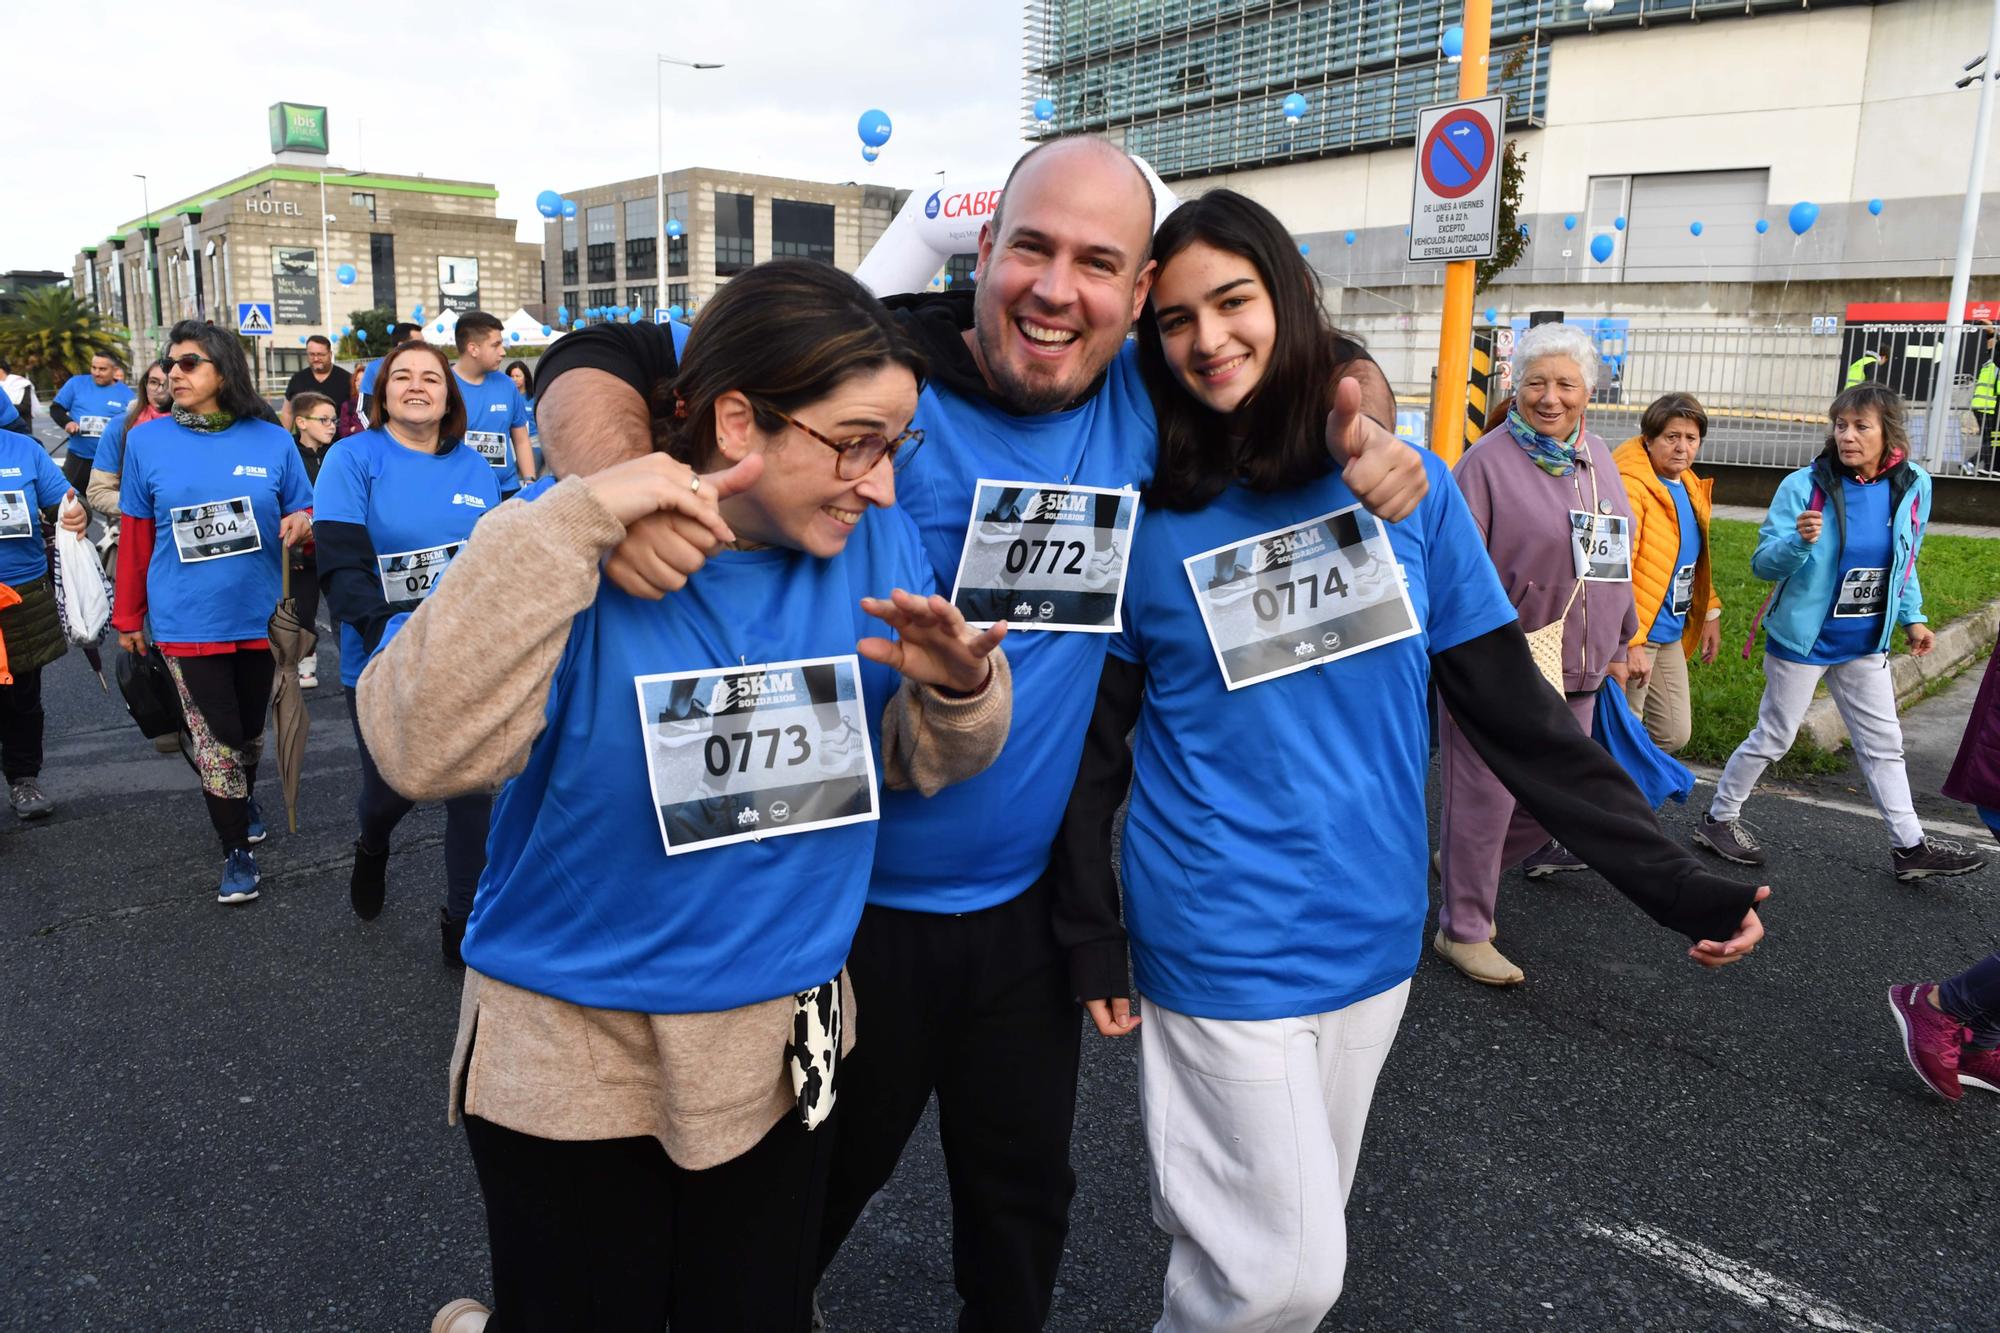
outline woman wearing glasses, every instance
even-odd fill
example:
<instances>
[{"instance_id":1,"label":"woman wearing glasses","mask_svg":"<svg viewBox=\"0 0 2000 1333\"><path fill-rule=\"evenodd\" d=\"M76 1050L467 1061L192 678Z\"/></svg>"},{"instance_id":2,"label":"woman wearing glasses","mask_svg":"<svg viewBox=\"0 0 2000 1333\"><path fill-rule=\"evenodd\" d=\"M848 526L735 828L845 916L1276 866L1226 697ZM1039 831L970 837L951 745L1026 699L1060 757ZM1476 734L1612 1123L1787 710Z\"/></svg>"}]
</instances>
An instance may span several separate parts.
<instances>
[{"instance_id":1,"label":"woman wearing glasses","mask_svg":"<svg viewBox=\"0 0 2000 1333\"><path fill-rule=\"evenodd\" d=\"M126 652L146 652L148 632L156 640L181 699L205 802L226 855L217 900L232 905L257 898L260 875L251 847L266 835L253 794L275 670L266 628L280 595L285 550L311 535L312 488L294 445L256 389L236 335L207 321L181 321L171 331L166 359L172 416L134 428L127 436L121 481L121 534L113 621Z\"/></svg>"},{"instance_id":2,"label":"woman wearing glasses","mask_svg":"<svg viewBox=\"0 0 2000 1333\"><path fill-rule=\"evenodd\" d=\"M375 381L384 424L339 441L329 450L316 484L317 569L341 637L341 681L351 692L392 615L413 610L431 594L478 521L501 503L492 467L464 442L467 412L442 350L415 340L390 351ZM352 910L365 921L375 919L384 904L391 832L415 804L385 783L362 736L349 693L362 769L350 894ZM445 852L447 895L440 911L441 951L447 965L460 966L459 946L485 856L491 794L476 790L447 801ZM302 419L325 414L330 434L334 416L330 403Z\"/></svg>"},{"instance_id":3,"label":"woman wearing glasses","mask_svg":"<svg viewBox=\"0 0 2000 1333\"><path fill-rule=\"evenodd\" d=\"M327 448L337 439L338 409L333 399L315 392L302 392L290 400L291 431L309 479L316 487ZM291 550L292 582L300 624L316 629L320 598L316 557L316 539L312 539ZM304 656L296 668L301 689L317 688L317 653Z\"/></svg>"},{"instance_id":4,"label":"woman wearing glasses","mask_svg":"<svg viewBox=\"0 0 2000 1333\"><path fill-rule=\"evenodd\" d=\"M643 386L583 368L621 329L575 333L579 365L607 406L630 407L635 427L650 416L657 451L589 475L526 487L481 524L436 592L396 628L361 676L361 726L384 776L408 796L434 799L504 783L463 956L469 967L452 1082L488 1212L496 1313L467 1300L440 1311L433 1327L447 1332L568 1327L805 1330L816 1272L837 1055L852 1045L843 965L864 905L882 783L932 791L981 771L1004 743L1012 705L1003 627L975 634L940 596L914 525L896 508L893 465L919 442L907 428L917 404L921 360L889 316L852 278L817 262L777 261L730 283L705 310L684 351ZM662 601L637 598L600 579L599 564L632 525L657 518L681 532L702 571Z\"/></svg>"},{"instance_id":5,"label":"woman wearing glasses","mask_svg":"<svg viewBox=\"0 0 2000 1333\"><path fill-rule=\"evenodd\" d=\"M114 530L120 516L119 495L125 436L135 427L169 415L172 405L167 383L168 367L163 360L147 366L141 390L124 415L105 431L93 460L86 496L90 508L101 514ZM107 565L107 574L116 567Z\"/></svg>"}]
</instances>

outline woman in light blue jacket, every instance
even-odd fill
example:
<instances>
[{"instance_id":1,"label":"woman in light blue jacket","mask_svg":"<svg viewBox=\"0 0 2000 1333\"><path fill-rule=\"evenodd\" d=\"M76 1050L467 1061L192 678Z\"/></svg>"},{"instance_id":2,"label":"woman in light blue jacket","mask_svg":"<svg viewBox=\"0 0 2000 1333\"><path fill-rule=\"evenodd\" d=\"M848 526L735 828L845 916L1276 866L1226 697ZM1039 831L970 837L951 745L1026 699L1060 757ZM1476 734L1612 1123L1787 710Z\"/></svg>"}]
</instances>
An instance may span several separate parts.
<instances>
[{"instance_id":1,"label":"woman in light blue jacket","mask_svg":"<svg viewBox=\"0 0 2000 1333\"><path fill-rule=\"evenodd\" d=\"M1738 815L1766 766L1788 752L1823 677L1850 735L1872 798L1892 837L1892 870L1899 881L1968 873L1984 864L1960 845L1926 837L1912 807L1888 654L1894 628L1902 625L1912 655L1930 653L1935 638L1925 622L1917 563L1931 504L1932 477L1910 459L1903 403L1898 394L1876 383L1861 383L1842 392L1828 409L1832 432L1819 458L1783 479L1767 513L1751 563L1754 574L1778 584L1766 604L1766 683L1756 727L1732 755L1718 783L1716 797L1694 836L1696 843L1741 864L1763 864L1764 852Z\"/></svg>"}]
</instances>

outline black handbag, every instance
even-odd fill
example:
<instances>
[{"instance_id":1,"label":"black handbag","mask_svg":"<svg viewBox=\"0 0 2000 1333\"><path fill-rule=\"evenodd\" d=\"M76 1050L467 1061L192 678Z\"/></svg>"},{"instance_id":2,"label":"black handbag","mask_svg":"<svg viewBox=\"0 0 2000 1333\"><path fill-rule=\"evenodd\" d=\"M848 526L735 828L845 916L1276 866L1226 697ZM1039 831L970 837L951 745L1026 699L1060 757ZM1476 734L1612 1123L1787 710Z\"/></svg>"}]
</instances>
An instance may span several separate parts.
<instances>
[{"instance_id":1,"label":"black handbag","mask_svg":"<svg viewBox=\"0 0 2000 1333\"><path fill-rule=\"evenodd\" d=\"M129 713L147 738L151 739L178 734L185 726L184 713L178 692L157 646L151 646L142 654L121 651L115 668L118 684Z\"/></svg>"}]
</instances>

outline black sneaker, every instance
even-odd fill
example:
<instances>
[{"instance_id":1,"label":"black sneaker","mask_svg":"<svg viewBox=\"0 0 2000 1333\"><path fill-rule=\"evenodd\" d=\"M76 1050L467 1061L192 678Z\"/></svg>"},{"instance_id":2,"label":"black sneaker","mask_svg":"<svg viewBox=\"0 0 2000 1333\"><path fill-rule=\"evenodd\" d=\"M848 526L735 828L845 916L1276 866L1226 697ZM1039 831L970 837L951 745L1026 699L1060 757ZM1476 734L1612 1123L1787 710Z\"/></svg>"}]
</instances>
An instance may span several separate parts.
<instances>
[{"instance_id":1,"label":"black sneaker","mask_svg":"<svg viewBox=\"0 0 2000 1333\"><path fill-rule=\"evenodd\" d=\"M368 851L357 841L354 847L354 863L350 878L350 904L356 915L364 920L373 920L378 916L384 904L386 885L386 866L390 855L387 849L377 852Z\"/></svg>"},{"instance_id":2,"label":"black sneaker","mask_svg":"<svg viewBox=\"0 0 2000 1333\"><path fill-rule=\"evenodd\" d=\"M11 783L9 787L9 800L12 810L20 820L29 821L44 818L50 815L54 809L53 802L44 794L35 778L27 777Z\"/></svg>"},{"instance_id":3,"label":"black sneaker","mask_svg":"<svg viewBox=\"0 0 2000 1333\"><path fill-rule=\"evenodd\" d=\"M1984 859L1968 851L1962 844L1948 840L1932 838L1927 835L1920 843L1908 848L1895 848L1892 854L1892 867L1896 880L1903 882L1911 882L1932 876L1954 876L1966 874L1984 868Z\"/></svg>"},{"instance_id":4,"label":"black sneaker","mask_svg":"<svg viewBox=\"0 0 2000 1333\"><path fill-rule=\"evenodd\" d=\"M467 924L465 920L454 920L443 906L439 911L442 961L448 968L463 969L465 965L462 955L462 946Z\"/></svg>"},{"instance_id":5,"label":"black sneaker","mask_svg":"<svg viewBox=\"0 0 2000 1333\"><path fill-rule=\"evenodd\" d=\"M1546 877L1554 874L1589 869L1585 862L1559 842L1551 840L1525 858L1522 864L1525 875L1530 879Z\"/></svg>"},{"instance_id":6,"label":"black sneaker","mask_svg":"<svg viewBox=\"0 0 2000 1333\"><path fill-rule=\"evenodd\" d=\"M1732 862L1745 865L1763 865L1767 855L1742 820L1719 821L1704 813L1700 824L1692 836L1695 843Z\"/></svg>"}]
</instances>

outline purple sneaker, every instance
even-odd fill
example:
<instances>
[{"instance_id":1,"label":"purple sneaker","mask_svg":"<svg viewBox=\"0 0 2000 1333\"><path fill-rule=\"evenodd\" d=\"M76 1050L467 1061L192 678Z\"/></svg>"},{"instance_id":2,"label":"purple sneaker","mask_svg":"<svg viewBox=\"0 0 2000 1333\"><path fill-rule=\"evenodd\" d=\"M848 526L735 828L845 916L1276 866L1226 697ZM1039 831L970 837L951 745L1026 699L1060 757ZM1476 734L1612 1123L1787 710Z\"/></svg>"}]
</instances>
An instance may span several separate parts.
<instances>
[{"instance_id":1,"label":"purple sneaker","mask_svg":"<svg viewBox=\"0 0 2000 1333\"><path fill-rule=\"evenodd\" d=\"M1959 1081L1960 1049L1969 1033L1956 1019L1931 1006L1928 999L1930 983L1895 985L1888 990L1889 1004L1902 1035L1904 1051L1912 1068L1930 1089L1947 1100L1958 1101L1964 1096Z\"/></svg>"},{"instance_id":2,"label":"purple sneaker","mask_svg":"<svg viewBox=\"0 0 2000 1333\"><path fill-rule=\"evenodd\" d=\"M1975 1088L2000 1095L2000 1049L1983 1049L1967 1046L1961 1049L1958 1068L1958 1081L1962 1088Z\"/></svg>"}]
</instances>

